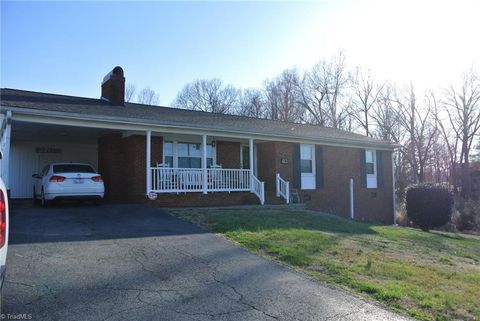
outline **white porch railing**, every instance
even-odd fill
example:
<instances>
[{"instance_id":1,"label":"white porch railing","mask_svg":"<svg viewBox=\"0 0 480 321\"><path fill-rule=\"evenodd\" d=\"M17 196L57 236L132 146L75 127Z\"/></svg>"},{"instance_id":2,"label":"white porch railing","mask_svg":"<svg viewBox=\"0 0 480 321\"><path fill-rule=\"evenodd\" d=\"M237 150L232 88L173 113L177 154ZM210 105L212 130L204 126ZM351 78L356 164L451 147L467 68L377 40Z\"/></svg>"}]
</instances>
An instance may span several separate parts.
<instances>
[{"instance_id":1,"label":"white porch railing","mask_svg":"<svg viewBox=\"0 0 480 321\"><path fill-rule=\"evenodd\" d=\"M152 191L157 192L199 192L203 191L203 169L181 168L164 168L152 167Z\"/></svg>"},{"instance_id":2,"label":"white porch railing","mask_svg":"<svg viewBox=\"0 0 480 321\"><path fill-rule=\"evenodd\" d=\"M256 177L252 175L250 169L232 169L210 168L206 169L207 180L206 181L206 189L204 185L204 169L200 168L177 168L151 167L151 190L158 193L198 192L225 192L248 191L256 194L259 198L262 204L264 203L264 189L263 182L260 182Z\"/></svg>"},{"instance_id":3,"label":"white porch railing","mask_svg":"<svg viewBox=\"0 0 480 321\"><path fill-rule=\"evenodd\" d=\"M286 181L279 176L281 175L277 173L276 176L276 196L279 197L283 197L285 200L287 205L288 203L289 205L290 199L289 183L290 182Z\"/></svg>"},{"instance_id":4,"label":"white porch railing","mask_svg":"<svg viewBox=\"0 0 480 321\"><path fill-rule=\"evenodd\" d=\"M216 192L223 191L250 191L250 186L249 182L250 178L250 170L246 169L223 169L217 168L215 169L207 169L207 174L208 180L207 191L212 191Z\"/></svg>"},{"instance_id":5,"label":"white porch railing","mask_svg":"<svg viewBox=\"0 0 480 321\"><path fill-rule=\"evenodd\" d=\"M258 178L253 175L251 175L252 188L251 189L252 193L254 193L260 200L261 205L264 205L265 199L264 186L264 182L261 182Z\"/></svg>"}]
</instances>

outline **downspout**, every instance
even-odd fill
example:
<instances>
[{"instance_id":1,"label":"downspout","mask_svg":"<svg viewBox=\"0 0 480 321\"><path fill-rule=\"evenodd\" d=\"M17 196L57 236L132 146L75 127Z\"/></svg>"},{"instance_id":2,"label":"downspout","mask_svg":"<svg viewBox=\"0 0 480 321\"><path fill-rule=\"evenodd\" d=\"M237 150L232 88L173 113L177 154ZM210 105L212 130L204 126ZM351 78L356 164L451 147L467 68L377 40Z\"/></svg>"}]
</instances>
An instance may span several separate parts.
<instances>
[{"instance_id":1,"label":"downspout","mask_svg":"<svg viewBox=\"0 0 480 321\"><path fill-rule=\"evenodd\" d=\"M350 206L350 218L353 219L354 219L355 215L354 217L354 182L353 178L350 178L349 185Z\"/></svg>"},{"instance_id":2,"label":"downspout","mask_svg":"<svg viewBox=\"0 0 480 321\"><path fill-rule=\"evenodd\" d=\"M394 150L392 150L391 157L392 177L392 194L393 214L393 224L396 225L397 225L396 218L396 189L395 184L396 186L395 179L395 171L394 154Z\"/></svg>"}]
</instances>

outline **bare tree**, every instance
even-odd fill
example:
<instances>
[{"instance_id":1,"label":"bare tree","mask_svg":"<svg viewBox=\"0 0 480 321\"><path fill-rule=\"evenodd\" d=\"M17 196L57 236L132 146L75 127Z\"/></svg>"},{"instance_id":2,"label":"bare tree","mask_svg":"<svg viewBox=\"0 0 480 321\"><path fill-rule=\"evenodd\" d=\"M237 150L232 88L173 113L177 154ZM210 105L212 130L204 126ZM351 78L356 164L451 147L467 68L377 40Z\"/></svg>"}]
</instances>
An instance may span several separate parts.
<instances>
[{"instance_id":1,"label":"bare tree","mask_svg":"<svg viewBox=\"0 0 480 321\"><path fill-rule=\"evenodd\" d=\"M366 136L372 136L371 129L372 121L370 115L372 114L372 110L376 104L381 92L385 85L385 83L381 84L376 84L370 71L365 72L361 68L357 68L356 75L352 85L353 102L352 107L352 116L364 131Z\"/></svg>"},{"instance_id":2,"label":"bare tree","mask_svg":"<svg viewBox=\"0 0 480 321\"><path fill-rule=\"evenodd\" d=\"M433 145L438 137L438 128L432 123L433 115L433 106L427 103L420 107L417 105L418 101L412 84L409 88L402 96L394 98L398 108L399 116L399 120L403 128L407 134L407 138L401 150L405 158L411 167L414 182L423 182L425 178L425 169L431 159Z\"/></svg>"},{"instance_id":3,"label":"bare tree","mask_svg":"<svg viewBox=\"0 0 480 321\"><path fill-rule=\"evenodd\" d=\"M399 114L394 103L394 86L386 85L380 93L376 100L375 104L370 108L368 116L373 124L373 128L368 131L374 136L384 140L394 142L400 144L404 139L405 134L400 125L399 119Z\"/></svg>"},{"instance_id":4,"label":"bare tree","mask_svg":"<svg viewBox=\"0 0 480 321\"><path fill-rule=\"evenodd\" d=\"M146 87L140 91L137 97L137 99L138 103L148 105L159 105L159 95L153 90L148 87Z\"/></svg>"},{"instance_id":5,"label":"bare tree","mask_svg":"<svg viewBox=\"0 0 480 321\"><path fill-rule=\"evenodd\" d=\"M298 71L295 69L288 69L283 71L280 75L273 79L265 81L265 93L267 104L268 118L285 121L298 122L303 119L304 110L298 103L298 94L297 87L300 77Z\"/></svg>"},{"instance_id":6,"label":"bare tree","mask_svg":"<svg viewBox=\"0 0 480 321\"><path fill-rule=\"evenodd\" d=\"M309 112L313 122L320 125L324 125L336 128L348 129L351 124L348 119L350 117L349 110L351 103L351 98L348 94L347 90L351 82L351 74L346 70L345 55L341 52L329 60L323 60L316 64L306 75L301 83L299 99L299 103Z\"/></svg>"},{"instance_id":7,"label":"bare tree","mask_svg":"<svg viewBox=\"0 0 480 321\"><path fill-rule=\"evenodd\" d=\"M479 134L480 126L480 80L477 72L471 70L463 75L462 83L457 87L452 86L445 90L445 100L443 103L443 111L447 114L449 124L456 136L460 145L460 154L459 158L461 166L461 174L462 196L468 198L471 192L471 184L469 164L470 162L470 154L474 138Z\"/></svg>"},{"instance_id":8,"label":"bare tree","mask_svg":"<svg viewBox=\"0 0 480 321\"><path fill-rule=\"evenodd\" d=\"M266 103L265 98L263 94L260 90L256 89L247 89L242 93L241 97L239 113L240 115L259 118L266 118Z\"/></svg>"},{"instance_id":9,"label":"bare tree","mask_svg":"<svg viewBox=\"0 0 480 321\"><path fill-rule=\"evenodd\" d=\"M297 83L298 100L298 104L306 110L305 122L322 126L326 126L326 118L324 109L325 107L325 103L324 99L326 94L324 90L325 89L316 72L310 71L303 76L302 80Z\"/></svg>"},{"instance_id":10,"label":"bare tree","mask_svg":"<svg viewBox=\"0 0 480 321\"><path fill-rule=\"evenodd\" d=\"M453 192L458 193L457 177L456 173L458 160L458 147L459 139L458 137L449 125L448 117L444 117L446 113L443 113L441 109L438 105L438 101L433 92L430 92L427 97L429 103L433 106L435 118L435 123L442 139L440 143L434 148L438 149L447 155L447 161L448 165L445 165L444 174L438 174L446 177L446 181L451 183L453 187ZM440 168L440 163L444 156L439 151L435 156L436 167Z\"/></svg>"},{"instance_id":11,"label":"bare tree","mask_svg":"<svg viewBox=\"0 0 480 321\"><path fill-rule=\"evenodd\" d=\"M136 91L136 86L133 84L128 83L125 88L125 102L132 102L134 99Z\"/></svg>"},{"instance_id":12,"label":"bare tree","mask_svg":"<svg viewBox=\"0 0 480 321\"><path fill-rule=\"evenodd\" d=\"M174 103L175 106L188 109L218 113L235 113L239 103L239 91L230 85L224 86L223 82L219 79L215 78L216 79L204 80L197 80L185 86L178 94Z\"/></svg>"}]
</instances>

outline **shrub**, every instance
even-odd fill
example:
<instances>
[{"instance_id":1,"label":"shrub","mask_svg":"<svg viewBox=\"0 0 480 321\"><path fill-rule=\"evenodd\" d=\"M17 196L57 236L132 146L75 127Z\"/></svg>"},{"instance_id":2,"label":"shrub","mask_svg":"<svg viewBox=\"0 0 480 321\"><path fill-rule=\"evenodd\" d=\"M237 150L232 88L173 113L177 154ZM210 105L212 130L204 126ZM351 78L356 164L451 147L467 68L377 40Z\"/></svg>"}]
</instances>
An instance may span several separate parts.
<instances>
[{"instance_id":1,"label":"shrub","mask_svg":"<svg viewBox=\"0 0 480 321\"><path fill-rule=\"evenodd\" d=\"M396 218L396 224L400 226L406 227L410 227L411 225L411 223L407 215L405 205L404 199L402 199L397 201Z\"/></svg>"},{"instance_id":2,"label":"shrub","mask_svg":"<svg viewBox=\"0 0 480 321\"><path fill-rule=\"evenodd\" d=\"M452 221L456 228L461 231L480 231L480 202L473 200L465 200L460 198L455 200L455 212L452 218Z\"/></svg>"},{"instance_id":3,"label":"shrub","mask_svg":"<svg viewBox=\"0 0 480 321\"><path fill-rule=\"evenodd\" d=\"M433 228L442 226L449 222L451 218L453 202L453 196L447 188L443 186L425 183L408 186L406 193L406 210L408 218L417 226L421 228L423 231L427 231Z\"/></svg>"}]
</instances>

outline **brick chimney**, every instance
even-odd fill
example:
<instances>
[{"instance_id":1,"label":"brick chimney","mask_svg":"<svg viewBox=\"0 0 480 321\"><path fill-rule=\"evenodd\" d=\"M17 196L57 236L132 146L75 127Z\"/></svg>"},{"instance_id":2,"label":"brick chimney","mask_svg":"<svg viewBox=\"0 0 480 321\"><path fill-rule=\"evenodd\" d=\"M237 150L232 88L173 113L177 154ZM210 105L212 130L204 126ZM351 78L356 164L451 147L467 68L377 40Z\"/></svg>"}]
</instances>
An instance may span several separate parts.
<instances>
[{"instance_id":1,"label":"brick chimney","mask_svg":"<svg viewBox=\"0 0 480 321\"><path fill-rule=\"evenodd\" d=\"M110 102L117 105L124 105L125 101L125 79L123 69L119 66L117 66L105 76L102 83L102 91L101 95L102 99L108 100Z\"/></svg>"}]
</instances>

